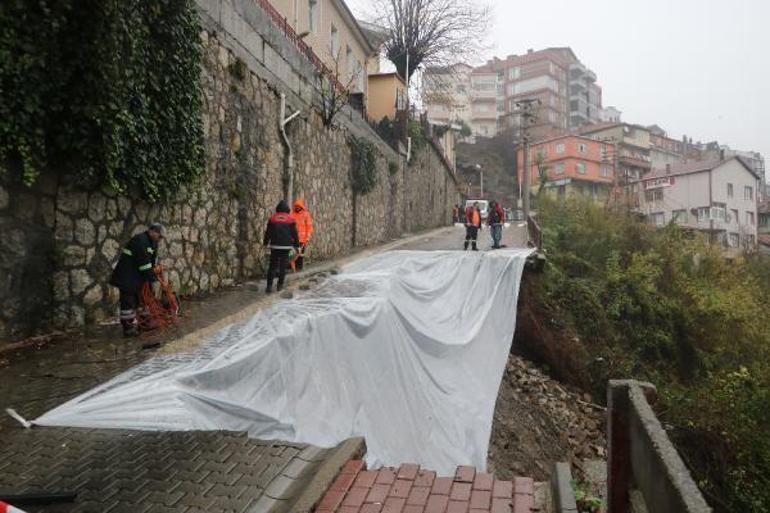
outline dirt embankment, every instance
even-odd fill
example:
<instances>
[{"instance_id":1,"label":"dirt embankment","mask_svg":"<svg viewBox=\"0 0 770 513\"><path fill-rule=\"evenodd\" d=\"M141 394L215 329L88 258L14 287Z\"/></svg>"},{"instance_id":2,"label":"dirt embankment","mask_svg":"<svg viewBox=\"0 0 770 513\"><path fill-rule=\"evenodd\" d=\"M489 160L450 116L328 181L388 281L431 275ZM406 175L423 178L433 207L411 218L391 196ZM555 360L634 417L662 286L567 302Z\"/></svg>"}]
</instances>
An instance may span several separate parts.
<instances>
[{"instance_id":1,"label":"dirt embankment","mask_svg":"<svg viewBox=\"0 0 770 513\"><path fill-rule=\"evenodd\" d=\"M540 480L548 479L554 463L558 461L579 462L585 459L604 459L606 454L606 444L604 434L604 408L590 403L590 398L573 389L554 380L522 357L512 354L509 358L500 388L495 411L489 451L489 470L501 479L510 479L514 476L528 475Z\"/></svg>"},{"instance_id":2,"label":"dirt embankment","mask_svg":"<svg viewBox=\"0 0 770 513\"><path fill-rule=\"evenodd\" d=\"M494 416L489 455L490 470L504 480L516 475L531 475L538 479L548 478L554 462L563 461L578 463L586 459L604 459L606 455L605 426L605 409L585 392L591 388L586 363L589 359L580 341L567 330L555 325L544 312L539 299L539 274L528 273L522 282L513 347L500 388Z\"/></svg>"}]
</instances>

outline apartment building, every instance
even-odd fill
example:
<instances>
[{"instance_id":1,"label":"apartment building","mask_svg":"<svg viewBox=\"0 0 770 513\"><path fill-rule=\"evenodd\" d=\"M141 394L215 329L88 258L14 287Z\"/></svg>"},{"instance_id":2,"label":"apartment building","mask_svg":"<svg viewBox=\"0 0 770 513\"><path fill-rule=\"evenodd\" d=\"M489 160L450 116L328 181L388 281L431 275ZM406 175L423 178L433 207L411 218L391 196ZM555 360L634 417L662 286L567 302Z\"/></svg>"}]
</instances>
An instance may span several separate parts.
<instances>
[{"instance_id":1,"label":"apartment building","mask_svg":"<svg viewBox=\"0 0 770 513\"><path fill-rule=\"evenodd\" d=\"M545 172L546 181L543 186L545 192L561 199L573 196L583 196L598 201L606 200L614 182L614 171L612 162L607 159L608 147L606 143L589 138L576 135L563 135L531 144L530 157L530 182L532 191L539 190L541 183L541 171ZM523 178L524 164L523 150L518 151L518 178L520 184Z\"/></svg>"},{"instance_id":2,"label":"apartment building","mask_svg":"<svg viewBox=\"0 0 770 513\"><path fill-rule=\"evenodd\" d=\"M423 101L425 113L430 123L448 125L461 121L467 124L473 128L470 87L471 81L470 76L473 70L472 66L461 63L450 66L429 68L423 76Z\"/></svg>"},{"instance_id":3,"label":"apartment building","mask_svg":"<svg viewBox=\"0 0 770 513\"><path fill-rule=\"evenodd\" d=\"M596 74L579 61L571 49L566 48L549 48L537 51L529 50L523 55L510 55L503 59L496 58L477 68L461 65L464 71L448 82L455 87L461 87L465 93L454 98L454 112L449 114L465 115L461 119L470 125L474 135L491 136L506 127L520 128L517 101L534 99L540 101L537 110L537 121L531 131L533 138L543 138L549 134L600 121L602 109L602 90L596 83ZM439 93L447 91L447 69L428 69L425 74L425 108L431 120L446 114L438 103L446 99Z\"/></svg>"},{"instance_id":4,"label":"apartment building","mask_svg":"<svg viewBox=\"0 0 770 513\"><path fill-rule=\"evenodd\" d=\"M757 248L758 225L758 209L757 192L760 178L748 164L740 158L733 157L725 160L720 159L672 164L662 170L656 169L635 183L635 190L639 195L639 210L653 223L660 227L672 222L686 228L707 233L713 241L721 243L728 254L736 254L745 251L753 251Z\"/></svg>"},{"instance_id":5,"label":"apartment building","mask_svg":"<svg viewBox=\"0 0 770 513\"><path fill-rule=\"evenodd\" d=\"M686 147L685 142L668 137L666 131L657 125L651 125L646 128L649 132L650 144L650 161L652 169L663 169L668 165L672 165L686 160Z\"/></svg>"},{"instance_id":6,"label":"apartment building","mask_svg":"<svg viewBox=\"0 0 770 513\"><path fill-rule=\"evenodd\" d=\"M651 149L651 134L649 128L625 123L599 123L584 127L579 131L582 135L608 144L608 151L612 158L616 158L618 181L622 187L647 175L652 170ZM617 146L617 155L613 154Z\"/></svg>"},{"instance_id":7,"label":"apartment building","mask_svg":"<svg viewBox=\"0 0 770 513\"><path fill-rule=\"evenodd\" d=\"M269 4L280 14L294 31L313 51L329 69L338 71L340 82L350 85L351 91L366 94L368 86L367 71L378 72L379 48L370 41L343 0L259 0L260 3Z\"/></svg>"}]
</instances>

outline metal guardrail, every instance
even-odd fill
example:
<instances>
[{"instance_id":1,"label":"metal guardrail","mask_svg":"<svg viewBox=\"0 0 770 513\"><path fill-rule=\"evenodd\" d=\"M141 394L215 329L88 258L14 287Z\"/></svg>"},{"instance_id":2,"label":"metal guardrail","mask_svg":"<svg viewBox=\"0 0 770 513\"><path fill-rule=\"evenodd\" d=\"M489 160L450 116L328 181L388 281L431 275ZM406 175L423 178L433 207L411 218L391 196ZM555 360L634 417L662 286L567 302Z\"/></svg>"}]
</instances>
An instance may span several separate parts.
<instances>
[{"instance_id":1,"label":"metal guardrail","mask_svg":"<svg viewBox=\"0 0 770 513\"><path fill-rule=\"evenodd\" d=\"M634 506L640 501L648 513L711 513L711 509L706 502L650 405L655 402L657 395L655 387L648 383L629 380L610 380L608 388L608 508L607 513L629 513L640 510Z\"/></svg>"}]
</instances>

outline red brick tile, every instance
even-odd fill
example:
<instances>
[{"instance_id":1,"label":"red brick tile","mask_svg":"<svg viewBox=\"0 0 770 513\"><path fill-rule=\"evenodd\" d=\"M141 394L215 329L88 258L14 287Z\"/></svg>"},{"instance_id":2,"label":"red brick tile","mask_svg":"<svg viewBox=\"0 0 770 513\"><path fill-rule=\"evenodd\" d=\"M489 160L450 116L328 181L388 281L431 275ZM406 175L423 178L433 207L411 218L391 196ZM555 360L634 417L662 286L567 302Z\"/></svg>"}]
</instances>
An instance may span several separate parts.
<instances>
[{"instance_id":1,"label":"red brick tile","mask_svg":"<svg viewBox=\"0 0 770 513\"><path fill-rule=\"evenodd\" d=\"M378 475L375 482L379 484L392 484L395 480L395 473L393 469L389 468L383 468L378 471Z\"/></svg>"},{"instance_id":2,"label":"red brick tile","mask_svg":"<svg viewBox=\"0 0 770 513\"><path fill-rule=\"evenodd\" d=\"M492 501L491 513L511 513L513 501L511 498L493 498Z\"/></svg>"},{"instance_id":3,"label":"red brick tile","mask_svg":"<svg viewBox=\"0 0 770 513\"><path fill-rule=\"evenodd\" d=\"M492 475L487 473L477 473L475 477L473 485L473 489L480 490L491 491L492 489L494 479Z\"/></svg>"},{"instance_id":4,"label":"red brick tile","mask_svg":"<svg viewBox=\"0 0 770 513\"><path fill-rule=\"evenodd\" d=\"M391 487L390 485L382 484L375 484L370 490L365 500L366 503L384 503L387 497Z\"/></svg>"},{"instance_id":5,"label":"red brick tile","mask_svg":"<svg viewBox=\"0 0 770 513\"><path fill-rule=\"evenodd\" d=\"M362 460L349 460L344 466L341 471L341 473L348 473L357 474L363 469L364 463Z\"/></svg>"},{"instance_id":6,"label":"red brick tile","mask_svg":"<svg viewBox=\"0 0 770 513\"><path fill-rule=\"evenodd\" d=\"M405 499L402 498L388 497L386 501L382 510L382 513L402 513L405 505Z\"/></svg>"},{"instance_id":7,"label":"red brick tile","mask_svg":"<svg viewBox=\"0 0 770 513\"><path fill-rule=\"evenodd\" d=\"M454 480L460 482L473 483L476 471L475 467L471 466L458 466L456 472Z\"/></svg>"},{"instance_id":8,"label":"red brick tile","mask_svg":"<svg viewBox=\"0 0 770 513\"><path fill-rule=\"evenodd\" d=\"M382 509L382 504L366 504L361 508L360 513L380 513Z\"/></svg>"},{"instance_id":9,"label":"red brick tile","mask_svg":"<svg viewBox=\"0 0 770 513\"><path fill-rule=\"evenodd\" d=\"M360 513L360 511L358 507L352 506L342 506L341 508L337 510L337 513Z\"/></svg>"},{"instance_id":10,"label":"red brick tile","mask_svg":"<svg viewBox=\"0 0 770 513\"><path fill-rule=\"evenodd\" d=\"M326 493L323 498L320 502L318 506L318 511L334 511L342 501L345 494L343 491L330 489Z\"/></svg>"},{"instance_id":11,"label":"red brick tile","mask_svg":"<svg viewBox=\"0 0 770 513\"><path fill-rule=\"evenodd\" d=\"M534 495L519 494L514 495L514 504L513 513L531 513L534 506Z\"/></svg>"},{"instance_id":12,"label":"red brick tile","mask_svg":"<svg viewBox=\"0 0 770 513\"><path fill-rule=\"evenodd\" d=\"M406 505L404 508L403 513L422 513L424 512L424 508L423 506L411 505Z\"/></svg>"},{"instance_id":13,"label":"red brick tile","mask_svg":"<svg viewBox=\"0 0 770 513\"><path fill-rule=\"evenodd\" d=\"M513 495L513 481L505 481L495 480L493 488L493 497L500 498L511 498Z\"/></svg>"},{"instance_id":14,"label":"red brick tile","mask_svg":"<svg viewBox=\"0 0 770 513\"><path fill-rule=\"evenodd\" d=\"M397 479L395 483L391 489L389 495L393 497L404 498L408 498L409 494L412 487L412 481L404 479Z\"/></svg>"},{"instance_id":15,"label":"red brick tile","mask_svg":"<svg viewBox=\"0 0 770 513\"><path fill-rule=\"evenodd\" d=\"M429 487L432 486L436 476L436 474L434 471L420 470L414 482L414 486L425 486Z\"/></svg>"},{"instance_id":16,"label":"red brick tile","mask_svg":"<svg viewBox=\"0 0 770 513\"><path fill-rule=\"evenodd\" d=\"M514 480L514 493L517 494L534 495L534 482L532 478L516 477Z\"/></svg>"},{"instance_id":17,"label":"red brick tile","mask_svg":"<svg viewBox=\"0 0 770 513\"><path fill-rule=\"evenodd\" d=\"M469 513L490 513L490 510L486 509L471 509L470 508ZM508 513L507 511L506 513Z\"/></svg>"},{"instance_id":18,"label":"red brick tile","mask_svg":"<svg viewBox=\"0 0 770 513\"><path fill-rule=\"evenodd\" d=\"M354 484L354 486L359 487L371 487L373 486L378 475L377 471L366 470L359 473L356 477Z\"/></svg>"},{"instance_id":19,"label":"red brick tile","mask_svg":"<svg viewBox=\"0 0 770 513\"><path fill-rule=\"evenodd\" d=\"M432 489L431 493L435 495L449 495L453 483L453 479L448 477L441 477L435 479Z\"/></svg>"},{"instance_id":20,"label":"red brick tile","mask_svg":"<svg viewBox=\"0 0 770 513\"><path fill-rule=\"evenodd\" d=\"M464 501L456 501L450 500L447 508L446 513L468 513L468 502Z\"/></svg>"},{"instance_id":21,"label":"red brick tile","mask_svg":"<svg viewBox=\"0 0 770 513\"><path fill-rule=\"evenodd\" d=\"M364 502L365 498L369 491L370 490L366 488L362 488L354 487L348 492L343 501L343 505L348 506L361 506Z\"/></svg>"},{"instance_id":22,"label":"red brick tile","mask_svg":"<svg viewBox=\"0 0 770 513\"><path fill-rule=\"evenodd\" d=\"M473 490L471 495L470 504L470 508L486 509L490 509L491 497L491 492L483 490Z\"/></svg>"},{"instance_id":23,"label":"red brick tile","mask_svg":"<svg viewBox=\"0 0 770 513\"><path fill-rule=\"evenodd\" d=\"M448 495L431 495L428 499L425 509L424 513L445 513L446 508L449 501Z\"/></svg>"},{"instance_id":24,"label":"red brick tile","mask_svg":"<svg viewBox=\"0 0 770 513\"><path fill-rule=\"evenodd\" d=\"M471 496L471 487L472 485L469 481L468 483L462 482L454 482L452 488L450 496L451 500L465 501L469 501Z\"/></svg>"},{"instance_id":25,"label":"red brick tile","mask_svg":"<svg viewBox=\"0 0 770 513\"><path fill-rule=\"evenodd\" d=\"M419 465L415 464L402 464L399 469L397 476L400 479L407 479L413 481L416 477L418 473L419 469Z\"/></svg>"},{"instance_id":26,"label":"red brick tile","mask_svg":"<svg viewBox=\"0 0 770 513\"><path fill-rule=\"evenodd\" d=\"M356 474L347 473L339 474L329 489L340 490L344 492L348 490L352 485L356 477Z\"/></svg>"},{"instance_id":27,"label":"red brick tile","mask_svg":"<svg viewBox=\"0 0 770 513\"><path fill-rule=\"evenodd\" d=\"M407 504L424 506L426 504L430 491L430 487L420 487L414 486L411 490L409 496L407 500Z\"/></svg>"}]
</instances>

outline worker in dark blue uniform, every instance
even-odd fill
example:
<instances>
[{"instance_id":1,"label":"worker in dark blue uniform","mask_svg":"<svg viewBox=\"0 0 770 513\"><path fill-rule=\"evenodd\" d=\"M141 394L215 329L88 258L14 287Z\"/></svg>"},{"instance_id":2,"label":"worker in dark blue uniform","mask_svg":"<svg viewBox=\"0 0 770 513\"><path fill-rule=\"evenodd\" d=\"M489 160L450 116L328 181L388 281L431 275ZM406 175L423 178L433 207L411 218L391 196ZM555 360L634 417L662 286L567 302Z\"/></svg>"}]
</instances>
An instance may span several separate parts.
<instances>
[{"instance_id":1,"label":"worker in dark blue uniform","mask_svg":"<svg viewBox=\"0 0 770 513\"><path fill-rule=\"evenodd\" d=\"M120 293L120 320L123 327L124 336L137 336L139 332L139 326L137 320L137 310L140 306L140 293L144 283L156 281L154 270L157 254L158 243L164 236L164 227L160 224L154 223L147 230L134 236L122 250L117 264L112 274L110 284L118 288Z\"/></svg>"}]
</instances>

